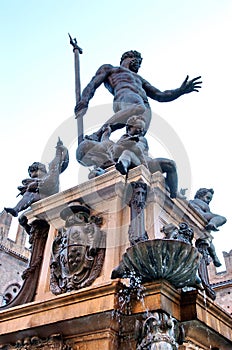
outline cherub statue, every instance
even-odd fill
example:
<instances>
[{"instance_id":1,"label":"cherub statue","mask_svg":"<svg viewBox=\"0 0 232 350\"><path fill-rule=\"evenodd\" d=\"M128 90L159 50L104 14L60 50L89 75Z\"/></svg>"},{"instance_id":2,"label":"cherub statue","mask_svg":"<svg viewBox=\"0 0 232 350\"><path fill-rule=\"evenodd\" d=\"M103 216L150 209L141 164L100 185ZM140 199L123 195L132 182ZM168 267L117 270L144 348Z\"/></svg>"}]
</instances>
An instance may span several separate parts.
<instances>
[{"instance_id":1,"label":"cherub statue","mask_svg":"<svg viewBox=\"0 0 232 350\"><path fill-rule=\"evenodd\" d=\"M196 193L193 200L188 201L192 207L207 221L205 228L208 231L219 231L218 227L219 227L225 224L227 220L226 218L220 215L212 213L210 210L209 204L211 201L213 197L214 191L211 187L211 189L204 188L200 188ZM216 267L220 267L222 265L221 264L216 254L215 248L212 242L210 242L210 246L208 248L208 252L213 261L213 262Z\"/></svg>"},{"instance_id":2,"label":"cherub statue","mask_svg":"<svg viewBox=\"0 0 232 350\"><path fill-rule=\"evenodd\" d=\"M226 218L220 215L212 213L210 210L209 204L211 201L213 197L214 191L211 187L211 189L204 188L200 188L196 193L194 197L194 199L189 201L190 205L205 219L206 219L207 223L205 227L207 231L219 231L218 227L223 225L227 222Z\"/></svg>"},{"instance_id":3,"label":"cherub statue","mask_svg":"<svg viewBox=\"0 0 232 350\"><path fill-rule=\"evenodd\" d=\"M144 121L138 117L134 116L128 119L126 127L126 132L116 143L113 149L113 155L116 162L115 167L120 173L124 175L128 173L129 169L133 168L141 164L145 165L151 173L155 173L156 171L160 171L162 173L166 173L165 181L166 185L170 191L170 198L177 198L177 192L178 178L177 174L176 165L174 161L169 159L163 158L153 158L149 157L148 152L148 144L146 138L142 135L144 135L145 125Z\"/></svg>"},{"instance_id":4,"label":"cherub statue","mask_svg":"<svg viewBox=\"0 0 232 350\"><path fill-rule=\"evenodd\" d=\"M142 164L146 166L152 174L159 170L162 173L166 173L165 179L165 183L170 192L170 198L183 197L177 191L178 183L178 179L175 161L164 158L151 158L148 154L149 147L146 138L143 136L145 131L145 122L139 117L133 116L128 119L126 126L126 133L116 142L110 141L111 130L110 126L105 127L101 137L101 141L97 141L86 139L79 146L76 153L77 159L83 166L95 166L95 169L90 174L89 178L100 175L105 172L105 169L115 164L116 169L123 175L128 174L129 170Z\"/></svg>"},{"instance_id":5,"label":"cherub statue","mask_svg":"<svg viewBox=\"0 0 232 350\"><path fill-rule=\"evenodd\" d=\"M17 195L22 195L22 199L18 202L16 206L12 208L8 207L4 208L6 212L10 213L12 216L17 217L18 213L28 208L31 204L51 195L57 193L59 190L59 175L67 168L69 161L69 156L67 148L65 147L60 139L58 139L56 149L56 153L54 159L50 162L48 172L46 169L45 165L39 162L35 162L29 166L28 171L30 178L22 179L22 185L18 186L18 190L21 192Z\"/></svg>"}]
</instances>

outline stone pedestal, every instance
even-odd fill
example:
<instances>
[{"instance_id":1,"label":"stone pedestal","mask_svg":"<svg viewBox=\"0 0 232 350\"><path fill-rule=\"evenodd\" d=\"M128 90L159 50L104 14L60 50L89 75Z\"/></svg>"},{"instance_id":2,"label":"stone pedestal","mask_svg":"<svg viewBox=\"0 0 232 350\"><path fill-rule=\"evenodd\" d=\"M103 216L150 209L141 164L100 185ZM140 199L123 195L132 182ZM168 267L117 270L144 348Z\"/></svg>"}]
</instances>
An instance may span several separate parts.
<instances>
[{"instance_id":1,"label":"stone pedestal","mask_svg":"<svg viewBox=\"0 0 232 350\"><path fill-rule=\"evenodd\" d=\"M122 255L129 246L128 231L130 223L130 209L128 205L128 189L130 182L143 181L148 188L144 222L147 235L150 240L163 238L162 227L166 224L172 223L178 226L179 222L185 222L194 229L195 239L201 238L208 239L208 234L203 230L204 221L190 208L185 200L171 199L164 186L164 179L161 173L150 174L142 165L130 171L129 177L126 184L124 176L113 169L105 174L65 191L33 204L31 210L26 213L29 224L37 220L45 221L50 225L41 263L38 267L39 271L38 278L33 280L35 293L30 296L31 300L25 299L26 303L17 304L17 300L10 308L0 310L0 348L7 350L16 347L20 349L48 349L53 348L62 349L97 350L136 349L137 344L141 343L141 332L137 328L141 328L149 317L161 317L164 323L183 326L185 330L185 339L183 345L178 345L180 349L232 349L231 329L232 323L231 317L201 292L194 290L186 292L176 289L164 280L157 281L145 284L144 296L138 300L132 298L130 302L130 312L120 309L119 300L119 294L128 282L120 279L112 280L111 275L113 269L119 265ZM60 218L60 213L70 202L78 201L92 208L92 211L103 218L101 229L106 235L105 259L100 274L90 286L55 296L50 289L50 266L52 246L59 229L64 226L64 221ZM161 334L161 338L168 339L171 350L175 348L175 343L168 325L166 330Z\"/></svg>"}]
</instances>

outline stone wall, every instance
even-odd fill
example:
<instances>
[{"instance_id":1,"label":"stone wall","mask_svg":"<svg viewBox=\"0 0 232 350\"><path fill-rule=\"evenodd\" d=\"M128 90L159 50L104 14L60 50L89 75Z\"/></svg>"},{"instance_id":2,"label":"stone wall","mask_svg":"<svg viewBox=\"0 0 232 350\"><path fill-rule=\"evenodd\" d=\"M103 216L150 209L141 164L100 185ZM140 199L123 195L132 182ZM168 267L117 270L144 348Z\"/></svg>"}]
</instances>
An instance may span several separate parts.
<instances>
[{"instance_id":1,"label":"stone wall","mask_svg":"<svg viewBox=\"0 0 232 350\"><path fill-rule=\"evenodd\" d=\"M220 272L218 272L214 265L211 263L208 268L210 281L214 290L215 290L217 295L216 300L217 303L227 312L232 315L232 250L229 251L231 252L223 252L223 254L225 265L225 270Z\"/></svg>"},{"instance_id":2,"label":"stone wall","mask_svg":"<svg viewBox=\"0 0 232 350\"><path fill-rule=\"evenodd\" d=\"M30 256L30 252L28 248L25 247L26 242L27 234L19 225L15 234L15 240L13 240L8 237L10 229L12 222L12 216L4 211L0 214L0 274L1 278L0 291L0 305L3 305L14 298L18 293L21 286L23 282L21 275L26 268L28 264L28 260Z\"/></svg>"}]
</instances>

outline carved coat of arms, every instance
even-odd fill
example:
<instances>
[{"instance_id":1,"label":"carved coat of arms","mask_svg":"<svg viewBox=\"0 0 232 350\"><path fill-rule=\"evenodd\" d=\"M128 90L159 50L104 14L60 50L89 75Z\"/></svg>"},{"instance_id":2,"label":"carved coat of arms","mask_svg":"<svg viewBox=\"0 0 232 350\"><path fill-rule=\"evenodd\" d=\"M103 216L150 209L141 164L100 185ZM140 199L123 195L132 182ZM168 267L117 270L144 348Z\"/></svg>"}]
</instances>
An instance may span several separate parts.
<instances>
[{"instance_id":1,"label":"carved coat of arms","mask_svg":"<svg viewBox=\"0 0 232 350\"><path fill-rule=\"evenodd\" d=\"M61 218L66 221L63 229L59 230L58 234L53 243L51 263L51 274L50 285L52 293L57 294L79 289L91 285L95 279L99 276L103 265L105 254L105 233L100 228L103 220L98 216L92 215L90 209L86 206L76 203L71 203L68 207L62 210L60 214Z\"/></svg>"}]
</instances>

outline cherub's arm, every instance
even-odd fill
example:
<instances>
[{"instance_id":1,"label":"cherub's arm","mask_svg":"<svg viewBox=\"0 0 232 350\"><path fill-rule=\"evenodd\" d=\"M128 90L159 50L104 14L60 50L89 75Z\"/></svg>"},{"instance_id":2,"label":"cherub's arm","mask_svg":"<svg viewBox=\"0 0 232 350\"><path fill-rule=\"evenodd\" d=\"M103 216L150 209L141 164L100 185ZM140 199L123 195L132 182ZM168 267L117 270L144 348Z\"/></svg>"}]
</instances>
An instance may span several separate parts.
<instances>
[{"instance_id":1,"label":"cherub's arm","mask_svg":"<svg viewBox=\"0 0 232 350\"><path fill-rule=\"evenodd\" d=\"M20 192L17 196L22 195L27 191L32 192L36 192L36 191L38 188L38 183L39 179L35 178L29 178L22 180L22 185L21 185L17 187Z\"/></svg>"},{"instance_id":2,"label":"cherub's arm","mask_svg":"<svg viewBox=\"0 0 232 350\"><path fill-rule=\"evenodd\" d=\"M62 141L61 141L59 137L58 140L56 147L56 152L55 157L49 164L49 174L56 173L57 171L60 173L62 173L68 167L69 161L69 154L68 149L64 146Z\"/></svg>"}]
</instances>

